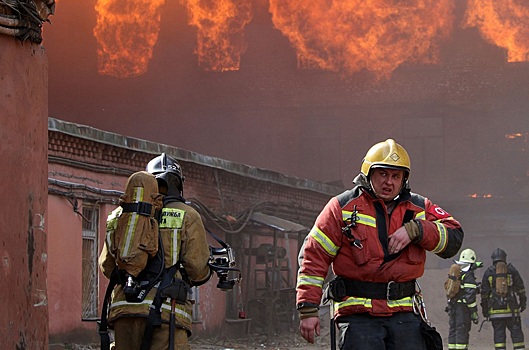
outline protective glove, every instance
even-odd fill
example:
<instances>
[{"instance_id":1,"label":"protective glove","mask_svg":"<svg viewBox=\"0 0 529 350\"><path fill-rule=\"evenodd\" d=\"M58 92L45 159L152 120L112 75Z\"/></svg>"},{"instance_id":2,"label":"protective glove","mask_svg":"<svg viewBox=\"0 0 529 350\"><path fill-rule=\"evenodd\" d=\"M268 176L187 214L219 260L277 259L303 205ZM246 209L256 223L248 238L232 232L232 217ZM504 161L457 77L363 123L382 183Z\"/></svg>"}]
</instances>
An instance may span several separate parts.
<instances>
[{"instance_id":1,"label":"protective glove","mask_svg":"<svg viewBox=\"0 0 529 350\"><path fill-rule=\"evenodd\" d=\"M409 237L411 241L411 242L415 242L420 236L421 229L419 226L418 222L417 222L413 220L404 224L404 226Z\"/></svg>"},{"instance_id":2,"label":"protective glove","mask_svg":"<svg viewBox=\"0 0 529 350\"><path fill-rule=\"evenodd\" d=\"M520 303L520 312L523 312L526 308L526 303L524 302L525 303Z\"/></svg>"},{"instance_id":3,"label":"protective glove","mask_svg":"<svg viewBox=\"0 0 529 350\"><path fill-rule=\"evenodd\" d=\"M317 304L307 303L301 303L297 305L297 310L299 311L299 315L300 319L303 319L313 317L318 317L319 315L319 307Z\"/></svg>"},{"instance_id":4,"label":"protective glove","mask_svg":"<svg viewBox=\"0 0 529 350\"><path fill-rule=\"evenodd\" d=\"M477 311L473 311L471 314L471 319L474 324L478 324L479 322L478 318L478 314Z\"/></svg>"}]
</instances>

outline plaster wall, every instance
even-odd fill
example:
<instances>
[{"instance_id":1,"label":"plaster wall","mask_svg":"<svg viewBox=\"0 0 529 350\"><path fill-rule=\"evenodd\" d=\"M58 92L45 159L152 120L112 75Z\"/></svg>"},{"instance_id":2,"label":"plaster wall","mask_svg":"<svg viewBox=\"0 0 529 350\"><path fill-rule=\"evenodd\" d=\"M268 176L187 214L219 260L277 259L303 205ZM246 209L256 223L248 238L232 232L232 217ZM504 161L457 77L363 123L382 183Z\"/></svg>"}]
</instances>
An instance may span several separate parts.
<instances>
[{"instance_id":1,"label":"plaster wall","mask_svg":"<svg viewBox=\"0 0 529 350\"><path fill-rule=\"evenodd\" d=\"M113 146L87 138L91 131L79 126L77 132L84 137L76 137L71 134L49 130L49 144L48 171L49 189L47 229L50 234L49 243L50 343L74 342L79 343L98 342L95 322L82 321L82 228L83 220L75 210L82 211L82 206L85 201L97 202L99 207L98 255L104 242L106 217L117 205L119 194L124 190L128 176L136 171L142 170L154 154L145 153L150 146L143 145L137 150ZM217 288L218 277L214 274L209 282L198 288L196 320L193 326L194 336L219 336L225 325L225 318L237 318L238 305L242 299L249 316L255 318L251 313L249 298L256 299L253 290L255 258L244 254L244 249L249 243L249 236L255 237L252 247L272 242L272 228L249 223L242 230L224 231L214 224L210 215L218 215L217 221L225 215L235 216L250 208L296 221L308 227L317 211L322 207L330 195L278 184L273 182L233 173L225 170L189 161L180 160L186 178L184 196L189 201L203 204L211 213L203 212L205 225L223 240L231 245L235 252L237 267L242 270L243 281L230 291L222 291ZM98 296L99 316L108 280L99 272ZM297 236L290 240L289 252L293 270L291 276L295 273L298 241ZM207 237L210 245L220 247L213 237ZM233 331L242 331L243 323L229 328ZM280 233L277 243L284 245L284 236ZM143 144L137 140L127 140L128 144ZM264 202L268 205L256 207ZM170 153L177 150L166 149ZM290 288L294 284L292 276ZM262 230L265 237L260 237ZM248 172L257 170L249 168Z\"/></svg>"},{"instance_id":2,"label":"plaster wall","mask_svg":"<svg viewBox=\"0 0 529 350\"><path fill-rule=\"evenodd\" d=\"M0 162L1 166L0 179L0 196L3 200L0 212L0 276L2 283L0 290L0 299L3 305L0 315L0 348L5 349L47 349L48 343L47 256L47 233L44 228L46 208L47 183L46 179L47 167L48 76L48 64L45 52L41 46L21 42L11 37L0 35Z\"/></svg>"},{"instance_id":3,"label":"plaster wall","mask_svg":"<svg viewBox=\"0 0 529 350\"><path fill-rule=\"evenodd\" d=\"M50 333L69 331L72 324L81 319L82 271L81 261L82 251L82 218L72 210L72 206L65 197L49 196L48 205L47 230L49 234L48 244L49 248L49 269L48 278L50 282L48 287L49 295ZM62 215L53 215L60 212ZM81 328L82 323L78 323Z\"/></svg>"}]
</instances>

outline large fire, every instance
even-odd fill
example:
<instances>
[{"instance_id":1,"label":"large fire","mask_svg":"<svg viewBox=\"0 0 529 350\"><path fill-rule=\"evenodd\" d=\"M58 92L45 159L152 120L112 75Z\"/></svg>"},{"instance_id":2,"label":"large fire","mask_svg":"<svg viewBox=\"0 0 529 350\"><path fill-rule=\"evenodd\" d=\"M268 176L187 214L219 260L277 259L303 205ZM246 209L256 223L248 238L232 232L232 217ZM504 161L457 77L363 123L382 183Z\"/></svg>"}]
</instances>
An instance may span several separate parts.
<instances>
[{"instance_id":1,"label":"large fire","mask_svg":"<svg viewBox=\"0 0 529 350\"><path fill-rule=\"evenodd\" d=\"M98 0L95 7L97 14L97 22L94 33L98 43L98 68L100 74L114 76L120 78L134 77L145 73L152 55L154 46L157 41L160 27L161 7L166 0Z\"/></svg>"},{"instance_id":2,"label":"large fire","mask_svg":"<svg viewBox=\"0 0 529 350\"><path fill-rule=\"evenodd\" d=\"M311 1L289 0L268 0L273 24L290 42L297 55L299 67L328 70L348 75L364 70L370 71L378 78L389 77L396 68L406 62L431 64L439 62L440 44L451 35L455 17L455 0L317 0ZM123 78L136 76L146 72L160 28L160 11L166 0L96 0L97 24L93 32L98 42L99 73ZM197 28L196 52L199 66L206 70L219 72L240 69L241 56L245 50L244 29L253 18L252 0L178 0L188 11L188 24ZM467 0L467 10L462 25L466 27L477 27L485 39L507 50L509 61L529 61L529 4L524 0Z\"/></svg>"},{"instance_id":3,"label":"large fire","mask_svg":"<svg viewBox=\"0 0 529 350\"><path fill-rule=\"evenodd\" d=\"M188 8L189 24L197 27L197 43L196 52L198 56L198 62L204 69L214 71L221 71L238 70L240 66L240 56L244 52L246 47L243 34L244 27L251 21L252 17L251 5L250 0L182 0L183 4Z\"/></svg>"},{"instance_id":4,"label":"large fire","mask_svg":"<svg viewBox=\"0 0 529 350\"><path fill-rule=\"evenodd\" d=\"M454 0L408 0L404 1L390 0L310 1L286 0L270 0L270 8L274 25L288 38L296 50L300 68L314 68L351 73L366 69L378 76L389 76L402 62L436 63L439 59L439 43L451 33L454 17Z\"/></svg>"},{"instance_id":5,"label":"large fire","mask_svg":"<svg viewBox=\"0 0 529 350\"><path fill-rule=\"evenodd\" d=\"M525 0L468 0L468 4L465 25L477 27L485 39L494 44L507 50L507 61L512 62L528 61L529 57L529 2Z\"/></svg>"}]
</instances>

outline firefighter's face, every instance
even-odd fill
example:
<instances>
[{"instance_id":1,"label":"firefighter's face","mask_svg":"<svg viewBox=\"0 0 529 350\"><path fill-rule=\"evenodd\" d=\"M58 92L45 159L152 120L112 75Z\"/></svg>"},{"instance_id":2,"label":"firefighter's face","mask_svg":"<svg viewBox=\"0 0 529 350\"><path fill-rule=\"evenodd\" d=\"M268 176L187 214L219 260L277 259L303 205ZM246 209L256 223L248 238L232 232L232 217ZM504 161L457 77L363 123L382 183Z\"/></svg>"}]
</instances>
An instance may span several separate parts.
<instances>
[{"instance_id":1,"label":"firefighter's face","mask_svg":"<svg viewBox=\"0 0 529 350\"><path fill-rule=\"evenodd\" d=\"M404 170L400 170L387 168L376 168L371 171L370 179L371 185L377 197L387 202L393 200L399 193L402 187L404 179Z\"/></svg>"}]
</instances>

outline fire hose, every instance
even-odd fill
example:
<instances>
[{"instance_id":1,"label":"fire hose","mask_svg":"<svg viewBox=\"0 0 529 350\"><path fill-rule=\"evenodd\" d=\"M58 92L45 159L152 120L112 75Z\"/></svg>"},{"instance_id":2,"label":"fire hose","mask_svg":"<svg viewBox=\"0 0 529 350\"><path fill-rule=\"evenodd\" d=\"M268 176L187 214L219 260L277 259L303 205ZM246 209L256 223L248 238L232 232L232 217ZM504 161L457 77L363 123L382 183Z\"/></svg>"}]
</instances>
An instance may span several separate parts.
<instances>
[{"instance_id":1,"label":"fire hose","mask_svg":"<svg viewBox=\"0 0 529 350\"><path fill-rule=\"evenodd\" d=\"M482 329L483 325L486 321L490 321L488 317L484 319L483 320L480 325L478 332L480 332Z\"/></svg>"}]
</instances>

